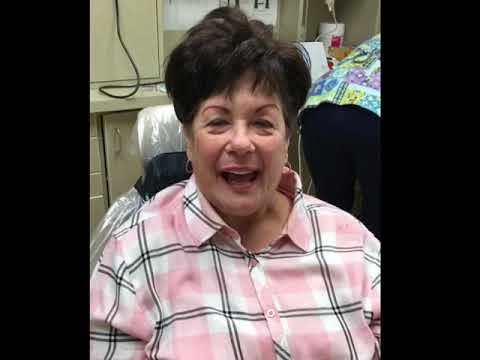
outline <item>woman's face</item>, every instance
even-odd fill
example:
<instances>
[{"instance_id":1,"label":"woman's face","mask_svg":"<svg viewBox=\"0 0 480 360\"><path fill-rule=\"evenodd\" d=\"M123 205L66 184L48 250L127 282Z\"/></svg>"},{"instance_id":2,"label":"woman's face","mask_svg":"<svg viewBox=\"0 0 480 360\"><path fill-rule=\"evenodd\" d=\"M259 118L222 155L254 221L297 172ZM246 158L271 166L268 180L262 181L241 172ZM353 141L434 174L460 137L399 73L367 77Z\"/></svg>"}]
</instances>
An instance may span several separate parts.
<instances>
[{"instance_id":1,"label":"woman's face","mask_svg":"<svg viewBox=\"0 0 480 360\"><path fill-rule=\"evenodd\" d=\"M192 162L197 184L201 192L225 220L232 217L243 217L261 215L262 211L273 205L276 191L283 169L288 157L288 139L281 104L277 96L264 94L259 87L252 93L252 77L247 73L237 83L230 98L223 95L212 96L201 104L192 124L186 131L188 157Z\"/></svg>"}]
</instances>

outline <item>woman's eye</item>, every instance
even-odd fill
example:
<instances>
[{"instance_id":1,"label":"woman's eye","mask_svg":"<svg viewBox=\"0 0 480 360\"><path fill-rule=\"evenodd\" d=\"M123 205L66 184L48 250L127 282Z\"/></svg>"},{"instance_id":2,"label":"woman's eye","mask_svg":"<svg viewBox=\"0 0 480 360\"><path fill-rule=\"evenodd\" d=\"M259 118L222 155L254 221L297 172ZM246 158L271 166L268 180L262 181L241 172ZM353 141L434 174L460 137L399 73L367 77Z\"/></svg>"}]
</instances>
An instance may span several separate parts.
<instances>
[{"instance_id":1,"label":"woman's eye","mask_svg":"<svg viewBox=\"0 0 480 360\"><path fill-rule=\"evenodd\" d=\"M218 118L213 120L208 123L209 126L218 127L227 125L229 123L224 119Z\"/></svg>"},{"instance_id":2,"label":"woman's eye","mask_svg":"<svg viewBox=\"0 0 480 360\"><path fill-rule=\"evenodd\" d=\"M255 126L264 129L268 129L273 127L272 123L270 121L263 119L258 119L260 120L256 120L254 123Z\"/></svg>"}]
</instances>

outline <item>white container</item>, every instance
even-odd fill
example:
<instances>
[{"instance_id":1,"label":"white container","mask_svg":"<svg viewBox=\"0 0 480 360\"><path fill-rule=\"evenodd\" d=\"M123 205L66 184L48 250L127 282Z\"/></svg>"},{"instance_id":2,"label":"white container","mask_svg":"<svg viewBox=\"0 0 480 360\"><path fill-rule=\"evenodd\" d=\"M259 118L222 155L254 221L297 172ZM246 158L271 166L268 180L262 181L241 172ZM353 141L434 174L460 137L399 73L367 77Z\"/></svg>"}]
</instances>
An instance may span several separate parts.
<instances>
[{"instance_id":1,"label":"white container","mask_svg":"<svg viewBox=\"0 0 480 360\"><path fill-rule=\"evenodd\" d=\"M324 74L329 71L329 68L326 53L321 43L317 42L301 42L301 44L308 54L309 56L311 66L310 69L312 81L314 81Z\"/></svg>"},{"instance_id":2,"label":"white container","mask_svg":"<svg viewBox=\"0 0 480 360\"><path fill-rule=\"evenodd\" d=\"M324 45L326 52L328 52L328 48L333 47L339 48L343 46L344 33L345 28L345 24L341 23L320 23L319 28L319 32L318 41L321 41Z\"/></svg>"}]
</instances>

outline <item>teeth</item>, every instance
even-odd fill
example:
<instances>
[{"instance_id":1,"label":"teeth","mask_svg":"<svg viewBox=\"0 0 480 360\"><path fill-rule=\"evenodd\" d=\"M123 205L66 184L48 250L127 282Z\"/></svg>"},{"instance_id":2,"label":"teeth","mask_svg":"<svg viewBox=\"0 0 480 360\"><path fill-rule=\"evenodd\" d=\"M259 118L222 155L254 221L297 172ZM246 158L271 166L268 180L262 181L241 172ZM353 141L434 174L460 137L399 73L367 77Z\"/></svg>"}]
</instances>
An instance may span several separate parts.
<instances>
[{"instance_id":1,"label":"teeth","mask_svg":"<svg viewBox=\"0 0 480 360\"><path fill-rule=\"evenodd\" d=\"M251 172L230 172L231 174L240 175L245 175L253 173Z\"/></svg>"},{"instance_id":2,"label":"teeth","mask_svg":"<svg viewBox=\"0 0 480 360\"><path fill-rule=\"evenodd\" d=\"M231 183L245 182L252 181L256 178L256 172L243 172L239 171L241 172L225 172L224 175L225 180Z\"/></svg>"}]
</instances>

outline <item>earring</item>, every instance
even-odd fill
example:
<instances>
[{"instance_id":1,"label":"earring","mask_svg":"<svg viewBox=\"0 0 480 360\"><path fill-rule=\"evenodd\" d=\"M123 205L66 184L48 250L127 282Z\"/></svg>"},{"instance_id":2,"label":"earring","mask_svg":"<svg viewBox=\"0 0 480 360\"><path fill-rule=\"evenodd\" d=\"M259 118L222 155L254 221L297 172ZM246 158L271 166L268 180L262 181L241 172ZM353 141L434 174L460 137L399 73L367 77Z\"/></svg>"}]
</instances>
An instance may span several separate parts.
<instances>
[{"instance_id":1,"label":"earring","mask_svg":"<svg viewBox=\"0 0 480 360\"><path fill-rule=\"evenodd\" d=\"M185 164L185 169L186 173L191 174L193 171L193 167L192 163L190 159L187 159L187 160Z\"/></svg>"}]
</instances>

